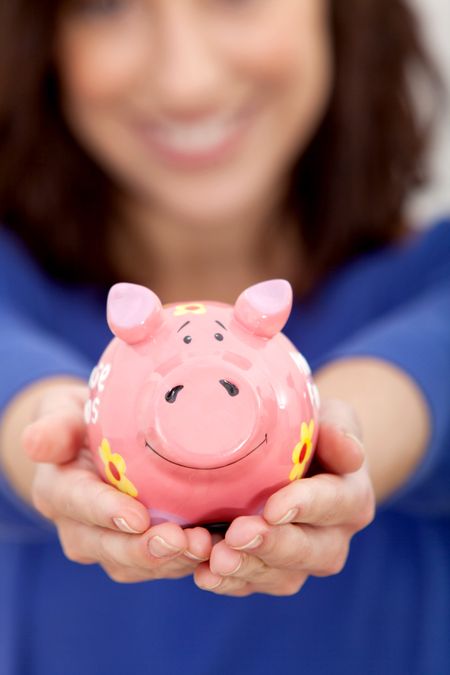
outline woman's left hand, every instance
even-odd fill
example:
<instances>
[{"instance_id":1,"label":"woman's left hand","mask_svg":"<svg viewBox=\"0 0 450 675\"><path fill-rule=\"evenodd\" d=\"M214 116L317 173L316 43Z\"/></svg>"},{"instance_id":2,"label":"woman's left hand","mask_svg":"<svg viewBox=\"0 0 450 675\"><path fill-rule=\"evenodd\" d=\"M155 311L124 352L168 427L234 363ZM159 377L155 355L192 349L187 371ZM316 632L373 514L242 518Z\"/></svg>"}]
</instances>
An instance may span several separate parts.
<instances>
[{"instance_id":1,"label":"woman's left hand","mask_svg":"<svg viewBox=\"0 0 450 675\"><path fill-rule=\"evenodd\" d=\"M372 521L375 509L375 499L360 440L358 427L351 409L342 401L328 401L322 405L320 429L314 464L321 472L310 477L295 481L273 494L267 501L262 516L246 516L235 518L223 538L213 546L209 561L198 566L194 575L195 582L200 588L224 595L245 596L254 593L264 593L274 595L290 595L298 592L309 575L326 576L339 573L345 564L352 536Z\"/></svg>"}]
</instances>

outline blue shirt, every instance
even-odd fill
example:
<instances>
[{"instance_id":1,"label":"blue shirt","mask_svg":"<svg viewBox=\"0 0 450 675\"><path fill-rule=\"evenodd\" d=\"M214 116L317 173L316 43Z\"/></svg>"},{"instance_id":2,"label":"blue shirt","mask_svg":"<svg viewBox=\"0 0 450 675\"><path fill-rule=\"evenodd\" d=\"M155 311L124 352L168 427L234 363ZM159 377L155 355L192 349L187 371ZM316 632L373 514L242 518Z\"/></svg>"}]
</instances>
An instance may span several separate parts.
<instances>
[{"instance_id":1,"label":"blue shirt","mask_svg":"<svg viewBox=\"0 0 450 675\"><path fill-rule=\"evenodd\" d=\"M373 524L354 537L345 571L329 578L310 578L299 593L287 598L258 594L245 598L222 597L197 589L191 578L128 585L112 582L98 566L81 566L65 559L52 526L17 498L5 479L0 478L0 671L2 675L116 675L124 673L215 675L274 673L316 675L449 675L450 666L450 224L449 219L399 245L386 247L355 258L330 276L307 301L296 302L285 331L314 368L330 360L351 355L370 355L392 362L409 374L421 389L430 410L432 435L425 457L404 486L381 507ZM0 231L0 410L4 409L18 391L39 378L62 374L86 377L111 337L105 321L105 292L88 286L64 286L44 272L12 235Z\"/></svg>"}]
</instances>

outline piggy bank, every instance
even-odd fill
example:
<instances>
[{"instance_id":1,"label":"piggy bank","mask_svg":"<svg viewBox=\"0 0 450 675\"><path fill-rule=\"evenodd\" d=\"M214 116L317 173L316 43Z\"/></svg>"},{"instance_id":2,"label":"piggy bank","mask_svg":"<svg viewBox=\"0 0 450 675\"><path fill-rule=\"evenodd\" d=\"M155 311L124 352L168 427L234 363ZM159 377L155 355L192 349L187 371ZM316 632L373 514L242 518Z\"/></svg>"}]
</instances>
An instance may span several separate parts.
<instances>
[{"instance_id":1,"label":"piggy bank","mask_svg":"<svg viewBox=\"0 0 450 675\"><path fill-rule=\"evenodd\" d=\"M318 393L306 361L293 345L281 332L291 311L292 289L286 280L270 280L245 289L233 306L216 302L188 302L163 306L152 290L133 284L117 284L110 290L107 303L108 324L115 336L90 376L90 395L85 411L90 446L101 476L116 488L141 501L149 510L153 524L167 520L183 525L228 523L237 516L260 513L268 497L276 490L303 476L311 460L318 432Z\"/></svg>"}]
</instances>

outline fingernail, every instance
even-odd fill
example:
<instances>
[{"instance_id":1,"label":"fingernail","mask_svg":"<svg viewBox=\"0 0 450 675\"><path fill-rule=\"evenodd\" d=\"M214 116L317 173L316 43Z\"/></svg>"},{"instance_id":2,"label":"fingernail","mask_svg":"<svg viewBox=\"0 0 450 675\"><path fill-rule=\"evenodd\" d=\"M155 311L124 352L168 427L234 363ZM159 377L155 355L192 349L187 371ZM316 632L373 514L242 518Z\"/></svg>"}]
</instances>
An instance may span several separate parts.
<instances>
[{"instance_id":1,"label":"fingernail","mask_svg":"<svg viewBox=\"0 0 450 675\"><path fill-rule=\"evenodd\" d=\"M161 558L173 555L180 552L182 550L167 543L164 539L159 536L154 536L149 540L148 547L151 554L155 557Z\"/></svg>"},{"instance_id":2,"label":"fingernail","mask_svg":"<svg viewBox=\"0 0 450 675\"><path fill-rule=\"evenodd\" d=\"M349 432L344 431L346 432L343 432L344 436L349 439L356 444L362 453L364 455L365 451L363 443L357 436Z\"/></svg>"},{"instance_id":3,"label":"fingernail","mask_svg":"<svg viewBox=\"0 0 450 675\"><path fill-rule=\"evenodd\" d=\"M283 517L276 521L272 521L270 522L274 525L281 525L290 522L297 516L298 510L297 508L291 508Z\"/></svg>"},{"instance_id":4,"label":"fingernail","mask_svg":"<svg viewBox=\"0 0 450 675\"><path fill-rule=\"evenodd\" d=\"M140 534L140 532L132 528L131 527L126 520L122 517L117 517L112 519L117 528L123 532L131 534Z\"/></svg>"},{"instance_id":5,"label":"fingernail","mask_svg":"<svg viewBox=\"0 0 450 675\"><path fill-rule=\"evenodd\" d=\"M257 548L262 542L264 538L260 535L256 535L251 541L243 545L239 546L232 546L230 547L236 550L249 550Z\"/></svg>"},{"instance_id":6,"label":"fingernail","mask_svg":"<svg viewBox=\"0 0 450 675\"><path fill-rule=\"evenodd\" d=\"M194 561L199 562L205 562L209 558L199 557L189 551L185 551L184 554L185 556Z\"/></svg>"},{"instance_id":7,"label":"fingernail","mask_svg":"<svg viewBox=\"0 0 450 675\"><path fill-rule=\"evenodd\" d=\"M219 587L223 581L221 577L218 581L214 582L209 585L203 585L203 588L206 590L213 590Z\"/></svg>"},{"instance_id":8,"label":"fingernail","mask_svg":"<svg viewBox=\"0 0 450 675\"><path fill-rule=\"evenodd\" d=\"M229 576L233 575L238 572L239 569L241 568L243 560L241 555L237 564L234 569L228 572L223 572L221 573L225 576Z\"/></svg>"}]
</instances>

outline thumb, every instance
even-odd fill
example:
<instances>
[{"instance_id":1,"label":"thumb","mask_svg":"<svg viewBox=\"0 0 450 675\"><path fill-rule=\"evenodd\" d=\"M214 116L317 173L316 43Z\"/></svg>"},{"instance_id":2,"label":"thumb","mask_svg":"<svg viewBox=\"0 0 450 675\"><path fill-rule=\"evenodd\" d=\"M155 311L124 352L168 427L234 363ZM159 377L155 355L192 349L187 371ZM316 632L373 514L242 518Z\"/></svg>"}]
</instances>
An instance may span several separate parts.
<instances>
[{"instance_id":1,"label":"thumb","mask_svg":"<svg viewBox=\"0 0 450 675\"><path fill-rule=\"evenodd\" d=\"M22 444L27 454L31 460L38 462L62 464L74 459L86 442L86 425L84 419L84 404L87 399L88 391L86 387L78 386L63 387L45 392L40 403L37 419L25 428L22 435Z\"/></svg>"},{"instance_id":2,"label":"thumb","mask_svg":"<svg viewBox=\"0 0 450 675\"><path fill-rule=\"evenodd\" d=\"M351 473L358 470L362 466L365 457L360 426L354 409L346 401L335 399L326 399L321 403L319 434L316 455L321 464L330 472L338 474Z\"/></svg>"}]
</instances>

